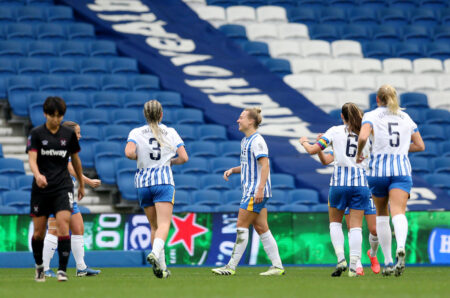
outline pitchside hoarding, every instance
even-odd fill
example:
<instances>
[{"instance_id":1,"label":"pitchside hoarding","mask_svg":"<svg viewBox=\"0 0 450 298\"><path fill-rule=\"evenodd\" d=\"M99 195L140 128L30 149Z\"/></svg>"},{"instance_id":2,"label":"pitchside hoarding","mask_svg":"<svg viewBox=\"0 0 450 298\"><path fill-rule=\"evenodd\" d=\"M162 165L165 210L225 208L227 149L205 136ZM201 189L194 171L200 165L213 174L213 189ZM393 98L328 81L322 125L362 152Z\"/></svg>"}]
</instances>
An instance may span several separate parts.
<instances>
[{"instance_id":1,"label":"pitchside hoarding","mask_svg":"<svg viewBox=\"0 0 450 298\"><path fill-rule=\"evenodd\" d=\"M167 262L172 265L203 265L218 266L227 262L231 254L236 235L236 227L237 213L182 213L173 215L171 228L166 243ZM269 225L278 245L283 264L332 264L337 261L330 241L328 215L323 213L270 213L269 218ZM84 214L85 232L84 238L86 250L151 250L150 238L151 231L144 214ZM450 264L450 212L407 212L409 227L407 246L407 263L426 264ZM30 241L33 229L30 217L25 215L0 216L0 252L31 251ZM270 263L259 240L257 233L253 231L250 235L247 250L241 262L250 265ZM363 226L363 246L362 263L370 263L365 253L369 249L367 225ZM384 260L380 248L378 255L381 264ZM347 236L346 228L343 235ZM395 253L395 238L393 250Z\"/></svg>"}]
</instances>

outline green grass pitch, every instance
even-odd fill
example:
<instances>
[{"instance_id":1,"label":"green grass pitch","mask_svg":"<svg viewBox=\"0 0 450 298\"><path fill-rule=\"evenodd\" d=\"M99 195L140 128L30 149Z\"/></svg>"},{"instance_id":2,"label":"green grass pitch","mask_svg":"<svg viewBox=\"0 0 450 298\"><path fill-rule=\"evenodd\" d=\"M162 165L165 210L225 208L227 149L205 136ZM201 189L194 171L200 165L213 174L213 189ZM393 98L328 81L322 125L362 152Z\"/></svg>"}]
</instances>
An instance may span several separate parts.
<instances>
[{"instance_id":1,"label":"green grass pitch","mask_svg":"<svg viewBox=\"0 0 450 298\"><path fill-rule=\"evenodd\" d=\"M46 283L35 283L33 269L0 269L0 297L119 297L124 298L147 297L299 297L442 297L450 297L450 267L408 267L402 277L385 277L373 274L369 268L365 267L366 276L355 278L349 278L345 272L343 276L336 278L329 277L334 268L312 267L286 267L286 276L276 276L266 277L257 275L267 268L261 267L239 267L235 276L216 276L211 273L210 268L171 268L172 275L169 279L161 280L154 277L150 268L105 268L98 277L75 277L75 269L68 269L69 281L61 284L54 279L47 278Z\"/></svg>"}]
</instances>

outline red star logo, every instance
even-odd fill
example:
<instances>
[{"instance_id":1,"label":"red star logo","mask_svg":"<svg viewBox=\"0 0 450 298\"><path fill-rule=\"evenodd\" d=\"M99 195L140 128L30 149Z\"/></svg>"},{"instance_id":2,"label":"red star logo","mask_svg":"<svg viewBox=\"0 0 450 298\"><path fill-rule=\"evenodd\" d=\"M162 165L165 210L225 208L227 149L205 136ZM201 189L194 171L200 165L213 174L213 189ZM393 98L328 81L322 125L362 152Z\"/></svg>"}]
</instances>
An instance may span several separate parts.
<instances>
[{"instance_id":1,"label":"red star logo","mask_svg":"<svg viewBox=\"0 0 450 298\"><path fill-rule=\"evenodd\" d=\"M170 240L168 245L171 246L181 242L192 257L194 253L194 239L199 236L209 231L208 229L200 225L196 224L196 213L189 213L185 218L181 218L173 215L172 222L175 228L175 231L172 236Z\"/></svg>"}]
</instances>

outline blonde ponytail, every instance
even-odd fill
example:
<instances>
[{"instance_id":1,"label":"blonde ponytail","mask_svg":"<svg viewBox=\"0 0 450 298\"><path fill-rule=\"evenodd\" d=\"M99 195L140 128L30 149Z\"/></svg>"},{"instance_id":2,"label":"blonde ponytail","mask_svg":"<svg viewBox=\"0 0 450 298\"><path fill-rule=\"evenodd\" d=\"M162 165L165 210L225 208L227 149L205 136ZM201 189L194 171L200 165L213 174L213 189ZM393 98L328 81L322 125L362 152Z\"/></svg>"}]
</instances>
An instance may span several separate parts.
<instances>
[{"instance_id":1,"label":"blonde ponytail","mask_svg":"<svg viewBox=\"0 0 450 298\"><path fill-rule=\"evenodd\" d=\"M377 96L382 106L387 106L387 107L391 113L396 115L403 108L400 108L398 99L397 94L395 88L390 85L382 85L379 89L377 93Z\"/></svg>"},{"instance_id":2,"label":"blonde ponytail","mask_svg":"<svg viewBox=\"0 0 450 298\"><path fill-rule=\"evenodd\" d=\"M247 114L249 119L253 119L254 121L254 128L257 129L262 121L261 108L259 107L255 107L251 108L247 108L243 111L247 111L248 112Z\"/></svg>"},{"instance_id":3,"label":"blonde ponytail","mask_svg":"<svg viewBox=\"0 0 450 298\"><path fill-rule=\"evenodd\" d=\"M160 122L162 113L162 107L159 101L155 100L151 100L147 102L146 102L144 106L144 115L151 130L153 135L161 147L165 146L164 145L163 139L160 128L159 129L158 123Z\"/></svg>"}]
</instances>

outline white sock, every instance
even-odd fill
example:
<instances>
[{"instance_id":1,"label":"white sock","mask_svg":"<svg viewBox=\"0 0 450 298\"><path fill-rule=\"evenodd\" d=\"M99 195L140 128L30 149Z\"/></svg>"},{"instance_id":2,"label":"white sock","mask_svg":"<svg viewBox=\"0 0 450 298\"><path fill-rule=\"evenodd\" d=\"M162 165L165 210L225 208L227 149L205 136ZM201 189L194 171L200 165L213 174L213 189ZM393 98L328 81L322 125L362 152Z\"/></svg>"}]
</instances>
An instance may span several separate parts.
<instances>
[{"instance_id":1,"label":"white sock","mask_svg":"<svg viewBox=\"0 0 450 298\"><path fill-rule=\"evenodd\" d=\"M360 228L351 228L349 232L349 237L350 259L350 269L356 270L358 259L359 261L361 257L362 235L362 229Z\"/></svg>"},{"instance_id":2,"label":"white sock","mask_svg":"<svg viewBox=\"0 0 450 298\"><path fill-rule=\"evenodd\" d=\"M153 244L152 251L159 260L159 258L161 253L164 248L164 246L165 242L161 239L159 238L155 238Z\"/></svg>"},{"instance_id":3,"label":"white sock","mask_svg":"<svg viewBox=\"0 0 450 298\"><path fill-rule=\"evenodd\" d=\"M58 237L49 233L47 233L44 240L43 253L43 259L44 271L46 271L50 269L50 262L53 257L58 245Z\"/></svg>"},{"instance_id":4,"label":"white sock","mask_svg":"<svg viewBox=\"0 0 450 298\"><path fill-rule=\"evenodd\" d=\"M378 247L379 245L378 241L378 237L373 235L370 233L369 234L369 241L371 249L370 250L370 255L371 257L375 257L377 254Z\"/></svg>"},{"instance_id":5,"label":"white sock","mask_svg":"<svg viewBox=\"0 0 450 298\"><path fill-rule=\"evenodd\" d=\"M159 259L160 266L162 270L166 270L167 268L165 256L165 249L163 248L160 254Z\"/></svg>"},{"instance_id":6,"label":"white sock","mask_svg":"<svg viewBox=\"0 0 450 298\"><path fill-rule=\"evenodd\" d=\"M391 228L389 222L389 216L377 216L376 219L376 226L379 243L381 247L384 257L385 261L385 265L388 265L389 263L393 263L392 254L391 248L392 236Z\"/></svg>"},{"instance_id":7,"label":"white sock","mask_svg":"<svg viewBox=\"0 0 450 298\"><path fill-rule=\"evenodd\" d=\"M249 233L249 229L247 228L237 228L237 235L236 240L232 254L228 264L232 269L236 269L237 265L238 265L241 258L244 253L247 246Z\"/></svg>"},{"instance_id":8,"label":"white sock","mask_svg":"<svg viewBox=\"0 0 450 298\"><path fill-rule=\"evenodd\" d=\"M337 257L337 261L339 262L344 259L345 259L344 250L344 235L342 229L342 223L335 222L331 222L330 225L330 235L332 243L333 246Z\"/></svg>"},{"instance_id":9,"label":"white sock","mask_svg":"<svg viewBox=\"0 0 450 298\"><path fill-rule=\"evenodd\" d=\"M87 265L85 264L84 257L84 242L83 235L72 235L71 238L71 248L76 264L76 268L79 270L83 270L87 268Z\"/></svg>"},{"instance_id":10,"label":"white sock","mask_svg":"<svg viewBox=\"0 0 450 298\"><path fill-rule=\"evenodd\" d=\"M362 268L363 266L361 262L361 258L360 257L357 261L356 266L356 268Z\"/></svg>"},{"instance_id":11,"label":"white sock","mask_svg":"<svg viewBox=\"0 0 450 298\"><path fill-rule=\"evenodd\" d=\"M279 253L277 244L270 230L268 230L268 231L260 235L260 238L263 245L265 251L272 263L272 265L278 268L283 268Z\"/></svg>"},{"instance_id":12,"label":"white sock","mask_svg":"<svg viewBox=\"0 0 450 298\"><path fill-rule=\"evenodd\" d=\"M408 226L408 222L406 216L403 214L398 214L392 218L396 240L397 242L397 250L400 248L405 248L406 238L407 240Z\"/></svg>"}]
</instances>

